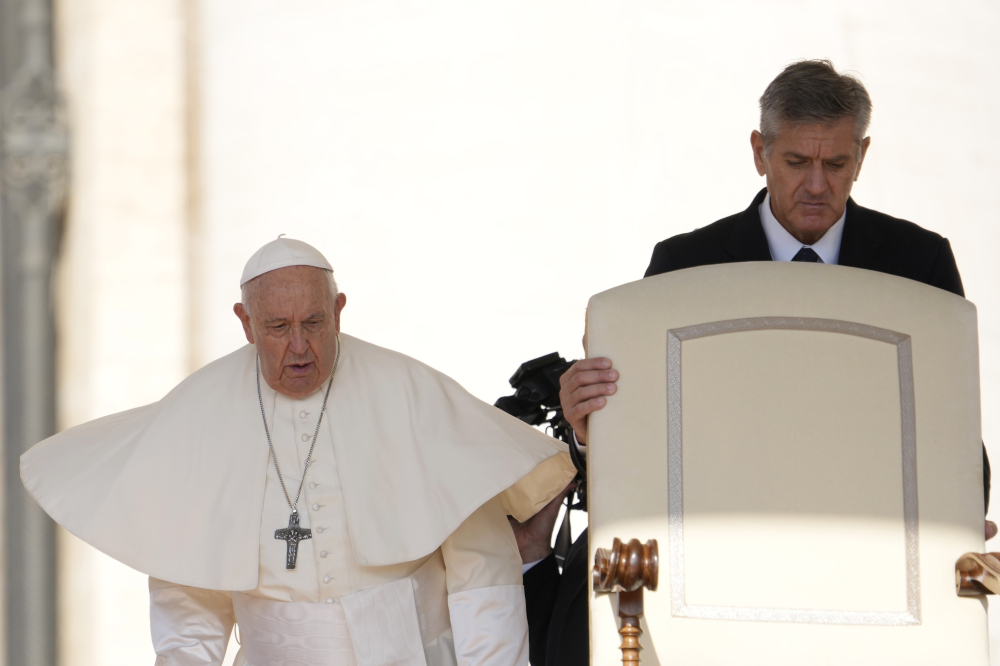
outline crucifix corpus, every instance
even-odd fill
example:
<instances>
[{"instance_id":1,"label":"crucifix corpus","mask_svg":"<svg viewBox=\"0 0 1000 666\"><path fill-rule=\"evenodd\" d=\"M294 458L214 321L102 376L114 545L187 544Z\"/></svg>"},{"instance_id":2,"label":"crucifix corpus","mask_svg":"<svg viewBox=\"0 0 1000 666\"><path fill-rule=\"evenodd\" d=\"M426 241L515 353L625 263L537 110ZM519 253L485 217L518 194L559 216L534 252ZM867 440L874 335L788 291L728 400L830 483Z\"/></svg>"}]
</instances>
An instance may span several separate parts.
<instances>
[{"instance_id":1,"label":"crucifix corpus","mask_svg":"<svg viewBox=\"0 0 1000 666\"><path fill-rule=\"evenodd\" d=\"M300 540L311 539L311 530L307 528L300 528L300 517L297 512L293 512L290 516L288 528L280 528L275 531L275 539L281 539L287 541L286 564L286 569L295 569L296 565L298 544Z\"/></svg>"}]
</instances>

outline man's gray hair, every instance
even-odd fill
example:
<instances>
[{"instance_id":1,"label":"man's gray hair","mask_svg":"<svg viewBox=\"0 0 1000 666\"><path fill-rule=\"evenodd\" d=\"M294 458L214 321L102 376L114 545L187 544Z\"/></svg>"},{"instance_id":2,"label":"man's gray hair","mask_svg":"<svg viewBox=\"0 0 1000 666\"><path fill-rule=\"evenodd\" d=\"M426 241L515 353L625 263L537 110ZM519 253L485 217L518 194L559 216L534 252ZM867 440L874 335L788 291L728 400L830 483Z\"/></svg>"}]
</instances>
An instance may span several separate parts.
<instances>
[{"instance_id":1,"label":"man's gray hair","mask_svg":"<svg viewBox=\"0 0 1000 666\"><path fill-rule=\"evenodd\" d=\"M260 283L258 279L254 278L244 284L241 288L241 302L246 312L250 314L251 308L251 302ZM336 301L339 294L339 290L332 271L324 269L318 268L318 270L323 270L326 274L328 279L332 299Z\"/></svg>"},{"instance_id":2,"label":"man's gray hair","mask_svg":"<svg viewBox=\"0 0 1000 666\"><path fill-rule=\"evenodd\" d=\"M872 105L871 100L864 86L858 79L846 74L839 74L829 60L805 60L790 65L771 82L760 99L760 131L763 136L766 152L784 124L830 124L848 117L853 118L855 125L855 140L860 145L866 134L871 119Z\"/></svg>"}]
</instances>

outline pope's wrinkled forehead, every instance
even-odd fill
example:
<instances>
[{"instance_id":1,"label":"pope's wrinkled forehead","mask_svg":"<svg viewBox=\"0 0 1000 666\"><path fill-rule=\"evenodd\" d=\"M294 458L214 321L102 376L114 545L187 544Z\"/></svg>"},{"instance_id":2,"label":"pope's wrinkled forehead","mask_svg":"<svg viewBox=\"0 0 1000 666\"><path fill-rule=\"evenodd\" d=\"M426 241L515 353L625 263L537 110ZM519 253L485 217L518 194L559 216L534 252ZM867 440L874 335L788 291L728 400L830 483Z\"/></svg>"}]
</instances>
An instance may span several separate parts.
<instances>
[{"instance_id":1,"label":"pope's wrinkled forehead","mask_svg":"<svg viewBox=\"0 0 1000 666\"><path fill-rule=\"evenodd\" d=\"M332 271L311 266L295 265L274 269L252 279L241 287L241 301L246 311L259 318L291 316L295 311L304 316L310 316L319 312L334 309L339 293Z\"/></svg>"},{"instance_id":2,"label":"pope's wrinkled forehead","mask_svg":"<svg viewBox=\"0 0 1000 666\"><path fill-rule=\"evenodd\" d=\"M304 242L279 236L279 238L264 245L248 260L240 280L241 287L251 280L271 271L294 266L309 266L322 269L332 274L333 268L324 256L314 247Z\"/></svg>"}]
</instances>

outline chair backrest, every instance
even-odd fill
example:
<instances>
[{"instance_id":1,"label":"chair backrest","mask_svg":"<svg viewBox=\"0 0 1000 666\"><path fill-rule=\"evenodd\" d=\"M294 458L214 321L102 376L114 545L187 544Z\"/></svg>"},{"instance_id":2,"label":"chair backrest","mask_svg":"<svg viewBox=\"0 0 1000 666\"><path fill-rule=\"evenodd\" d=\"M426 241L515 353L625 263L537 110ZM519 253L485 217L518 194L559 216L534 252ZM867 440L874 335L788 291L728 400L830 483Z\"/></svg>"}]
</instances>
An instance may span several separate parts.
<instances>
[{"instance_id":1,"label":"chair backrest","mask_svg":"<svg viewBox=\"0 0 1000 666\"><path fill-rule=\"evenodd\" d=\"M969 301L933 287L880 273L837 266L770 262L699 267L644 279L593 296L588 307L587 356L608 356L621 374L617 392L591 420L588 450L591 566L596 548L609 548L614 538L659 541L659 588L646 593L642 661L646 664L774 666L924 664L988 665L987 617L981 600L956 596L954 564L964 552L983 550L983 494L976 308ZM591 590L592 664L613 664L621 661L615 596Z\"/></svg>"}]
</instances>

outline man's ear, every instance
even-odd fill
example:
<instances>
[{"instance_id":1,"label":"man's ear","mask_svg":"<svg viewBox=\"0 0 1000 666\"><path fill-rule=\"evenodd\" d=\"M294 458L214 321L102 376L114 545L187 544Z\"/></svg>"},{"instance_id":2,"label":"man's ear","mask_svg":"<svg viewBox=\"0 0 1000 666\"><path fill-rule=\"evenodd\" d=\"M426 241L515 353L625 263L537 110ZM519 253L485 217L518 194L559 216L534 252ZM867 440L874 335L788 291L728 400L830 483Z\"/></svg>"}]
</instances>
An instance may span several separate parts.
<instances>
[{"instance_id":1,"label":"man's ear","mask_svg":"<svg viewBox=\"0 0 1000 666\"><path fill-rule=\"evenodd\" d=\"M247 340L250 344L254 344L253 334L251 329L249 313L245 309L242 303L238 302L234 305L233 311L240 320L244 330Z\"/></svg>"},{"instance_id":2,"label":"man's ear","mask_svg":"<svg viewBox=\"0 0 1000 666\"><path fill-rule=\"evenodd\" d=\"M334 313L336 330L339 335L340 329L340 316L341 312L346 305L347 298L345 293L341 292L338 295L335 301Z\"/></svg>"},{"instance_id":3,"label":"man's ear","mask_svg":"<svg viewBox=\"0 0 1000 666\"><path fill-rule=\"evenodd\" d=\"M751 134L751 144L756 168L759 175L766 176L766 164L764 160L764 138L760 131L754 129Z\"/></svg>"},{"instance_id":4,"label":"man's ear","mask_svg":"<svg viewBox=\"0 0 1000 666\"><path fill-rule=\"evenodd\" d=\"M855 183L859 179L861 168L871 141L871 137L865 137L862 142L860 150L861 152L860 158L857 167L854 179Z\"/></svg>"}]
</instances>

